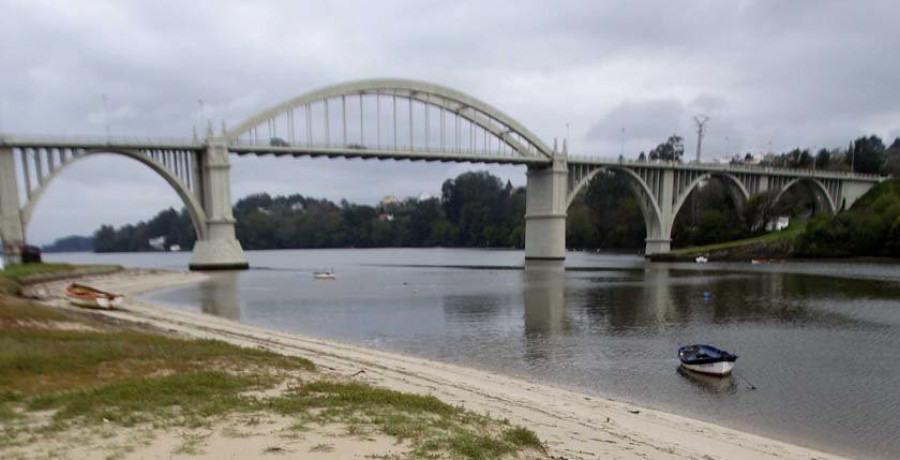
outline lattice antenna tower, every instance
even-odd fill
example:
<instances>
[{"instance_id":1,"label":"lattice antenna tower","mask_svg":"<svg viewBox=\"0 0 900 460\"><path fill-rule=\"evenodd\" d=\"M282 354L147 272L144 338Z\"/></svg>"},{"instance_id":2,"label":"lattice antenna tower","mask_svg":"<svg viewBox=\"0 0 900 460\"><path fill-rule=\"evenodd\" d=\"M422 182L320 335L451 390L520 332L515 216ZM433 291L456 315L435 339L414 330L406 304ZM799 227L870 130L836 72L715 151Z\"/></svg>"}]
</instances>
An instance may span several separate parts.
<instances>
[{"instance_id":1,"label":"lattice antenna tower","mask_svg":"<svg viewBox=\"0 0 900 460\"><path fill-rule=\"evenodd\" d=\"M692 117L697 126L697 137L696 158L696 162L700 164L701 156L702 140L704 136L705 124L711 119L708 116L702 114Z\"/></svg>"}]
</instances>

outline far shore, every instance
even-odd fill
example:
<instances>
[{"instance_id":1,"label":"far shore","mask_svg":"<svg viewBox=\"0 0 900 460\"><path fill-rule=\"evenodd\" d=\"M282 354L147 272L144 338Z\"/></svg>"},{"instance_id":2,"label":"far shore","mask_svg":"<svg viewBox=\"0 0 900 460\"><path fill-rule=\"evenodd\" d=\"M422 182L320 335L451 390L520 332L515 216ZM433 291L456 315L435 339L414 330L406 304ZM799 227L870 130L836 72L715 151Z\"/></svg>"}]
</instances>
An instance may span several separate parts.
<instances>
[{"instance_id":1,"label":"far shore","mask_svg":"<svg viewBox=\"0 0 900 460\"><path fill-rule=\"evenodd\" d=\"M615 458L634 459L715 458L722 459L837 459L842 457L697 420L510 377L448 364L342 344L254 326L200 313L137 302L132 297L149 291L202 281L207 276L199 273L133 269L107 274L85 276L80 281L108 291L123 293L131 298L122 310L101 312L105 316L123 321L141 324L195 338L215 339L246 347L267 349L281 354L306 358L327 372L355 378L378 387L410 393L435 396L442 401L532 429L543 442L552 458L577 459ZM24 294L42 298L44 302L59 308L70 308L61 295L65 279L29 285Z\"/></svg>"}]
</instances>

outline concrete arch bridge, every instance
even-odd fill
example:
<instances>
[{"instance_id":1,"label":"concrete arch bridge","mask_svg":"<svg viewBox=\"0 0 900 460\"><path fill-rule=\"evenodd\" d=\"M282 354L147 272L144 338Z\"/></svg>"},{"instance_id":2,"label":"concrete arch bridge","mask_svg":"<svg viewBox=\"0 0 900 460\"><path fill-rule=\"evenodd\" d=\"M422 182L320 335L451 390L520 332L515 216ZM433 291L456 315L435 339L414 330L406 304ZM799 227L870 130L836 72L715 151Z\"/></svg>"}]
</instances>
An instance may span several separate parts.
<instances>
[{"instance_id":1,"label":"concrete arch bridge","mask_svg":"<svg viewBox=\"0 0 900 460\"><path fill-rule=\"evenodd\" d=\"M823 209L833 212L852 203L882 179L874 176L842 173L702 164L645 163L592 156L577 157L550 146L513 118L490 105L464 93L438 85L411 80L379 79L336 84L293 98L261 112L228 130L224 124L217 135L209 125L204 139L185 139L36 136L0 135L0 238L10 262L17 261L34 208L49 185L66 167L80 159L103 153L119 155L138 161L160 175L178 194L191 216L198 238L190 262L191 269L237 269L249 266L235 235L230 186L230 155L345 158L400 161L451 162L522 165L527 168L526 259L565 259L565 214L575 196L595 174L608 170L629 178L632 190L639 198L648 229L646 253L668 252L673 219L692 190L711 177L722 178L740 201L767 189L782 193L796 184L806 184L813 190Z\"/></svg>"}]
</instances>

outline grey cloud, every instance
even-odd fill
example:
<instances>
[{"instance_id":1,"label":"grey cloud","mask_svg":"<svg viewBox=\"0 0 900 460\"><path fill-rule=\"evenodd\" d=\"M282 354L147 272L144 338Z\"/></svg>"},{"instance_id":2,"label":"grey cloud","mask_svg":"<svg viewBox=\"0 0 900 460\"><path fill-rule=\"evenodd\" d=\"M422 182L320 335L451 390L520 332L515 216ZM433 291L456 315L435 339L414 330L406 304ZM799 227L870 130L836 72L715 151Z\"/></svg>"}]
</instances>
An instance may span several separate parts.
<instances>
[{"instance_id":1,"label":"grey cloud","mask_svg":"<svg viewBox=\"0 0 900 460\"><path fill-rule=\"evenodd\" d=\"M647 2L574 0L551 3L535 0L511 2L444 1L324 2L269 1L44 2L8 0L0 6L0 57L5 67L0 83L0 131L19 133L102 134L108 117L113 135L187 137L203 117L234 124L270 106L313 89L347 80L391 76L432 81L467 92L505 111L550 143L571 127L571 154L618 155L622 128L626 127L626 154L637 155L677 131L691 151L695 141L692 115L704 111L712 117L703 150L712 156L738 151L817 146L839 147L860 134L896 135L900 129L900 92L896 92L900 47L894 22L900 15L900 4L888 0L868 2L747 0L728 2L652 0ZM370 164L355 161L235 160L234 196L265 189L373 203L384 194L410 195L438 187L445 178L481 165ZM151 187L156 195L173 197L153 174L116 168L102 183L89 184L79 175L64 174L39 207L31 235L38 242L88 227L62 218L73 206L59 201L68 194L94 200L87 217L119 223L152 215L163 201L139 202L130 207L102 206L103 197L133 192L126 185ZM521 184L525 177L517 168L499 168L499 173ZM109 98L109 112L103 112L102 94ZM105 158L90 163L105 166Z\"/></svg>"}]
</instances>

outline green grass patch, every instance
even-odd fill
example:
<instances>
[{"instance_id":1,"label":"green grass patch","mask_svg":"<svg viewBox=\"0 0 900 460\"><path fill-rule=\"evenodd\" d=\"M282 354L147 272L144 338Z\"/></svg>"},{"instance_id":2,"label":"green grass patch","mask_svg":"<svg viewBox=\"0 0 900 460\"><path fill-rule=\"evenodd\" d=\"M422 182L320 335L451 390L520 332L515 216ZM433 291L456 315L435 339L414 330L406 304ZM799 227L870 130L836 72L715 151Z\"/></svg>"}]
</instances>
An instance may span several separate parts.
<instances>
[{"instance_id":1,"label":"green grass patch","mask_svg":"<svg viewBox=\"0 0 900 460\"><path fill-rule=\"evenodd\" d=\"M506 430L503 434L503 438L514 445L521 447L532 447L540 449L543 449L543 445L535 433L527 428L521 427L517 427Z\"/></svg>"},{"instance_id":2,"label":"green grass patch","mask_svg":"<svg viewBox=\"0 0 900 460\"><path fill-rule=\"evenodd\" d=\"M278 413L297 416L309 422L322 423L348 423L354 426L365 425L371 426L380 432L411 443L410 458L431 458L435 452L450 452L454 458L477 459L498 459L521 448L534 447L542 450L543 446L532 431L522 428L504 428L503 424L445 403L432 396L413 395L351 382L315 381L295 388L287 394L274 398L267 402L268 407Z\"/></svg>"},{"instance_id":3,"label":"green grass patch","mask_svg":"<svg viewBox=\"0 0 900 460\"><path fill-rule=\"evenodd\" d=\"M515 450L513 446L500 440L490 437L466 432L461 433L456 433L450 440L448 444L451 451L467 459L485 460L498 458Z\"/></svg>"},{"instance_id":4,"label":"green grass patch","mask_svg":"<svg viewBox=\"0 0 900 460\"><path fill-rule=\"evenodd\" d=\"M60 321L79 321L78 317L63 311L42 306L27 300L15 297L0 295L0 334L4 329L17 328L21 327L25 324L33 322Z\"/></svg>"},{"instance_id":5,"label":"green grass patch","mask_svg":"<svg viewBox=\"0 0 900 460\"><path fill-rule=\"evenodd\" d=\"M259 349L239 347L215 340L186 340L145 332L122 330L113 330L109 332L73 331L36 327L45 324L50 326L57 321L80 321L90 326L94 320L88 316L53 309L22 299L0 296L0 395L13 393L31 396L107 384L121 380L167 372L190 372L201 369L267 370L315 370L313 363L303 358L286 356ZM106 329L110 325L98 323Z\"/></svg>"},{"instance_id":6,"label":"green grass patch","mask_svg":"<svg viewBox=\"0 0 900 460\"><path fill-rule=\"evenodd\" d=\"M244 348L213 340L184 340L140 332L92 332L45 330L0 330L0 391L12 391L30 395L74 389L163 372L187 372L204 368L247 370L264 370L268 368L295 370L314 370L314 364L302 358L289 357L258 349Z\"/></svg>"},{"instance_id":7,"label":"green grass patch","mask_svg":"<svg viewBox=\"0 0 900 460\"><path fill-rule=\"evenodd\" d=\"M783 239L796 239L802 234L805 228L805 223L796 223L783 230L769 233L746 239L700 246L682 248L670 251L670 254L680 255L691 254L703 254L719 250L730 249L748 245L752 245L771 242Z\"/></svg>"},{"instance_id":8,"label":"green grass patch","mask_svg":"<svg viewBox=\"0 0 900 460\"><path fill-rule=\"evenodd\" d=\"M192 417L209 417L237 410L251 410L256 408L255 399L241 396L242 392L270 384L265 378L233 375L212 370L159 377L130 379L99 387L51 394L30 399L25 406L31 411L55 409L54 419L62 421L78 418L98 422L108 421L127 425L150 420L163 416Z\"/></svg>"},{"instance_id":9,"label":"green grass patch","mask_svg":"<svg viewBox=\"0 0 900 460\"><path fill-rule=\"evenodd\" d=\"M76 271L77 270L97 270L122 268L117 265L77 265L62 263L34 263L32 264L22 264L10 265L0 271L0 277L6 277L15 280L22 280L36 275L53 274Z\"/></svg>"},{"instance_id":10,"label":"green grass patch","mask_svg":"<svg viewBox=\"0 0 900 460\"><path fill-rule=\"evenodd\" d=\"M427 412L442 416L457 414L461 410L443 402L432 396L424 396L398 392L374 387L354 382L344 383L326 381L310 382L296 390L290 400L302 400L315 407L330 407L353 406L362 404L367 406L386 407L399 411L409 413Z\"/></svg>"}]
</instances>

